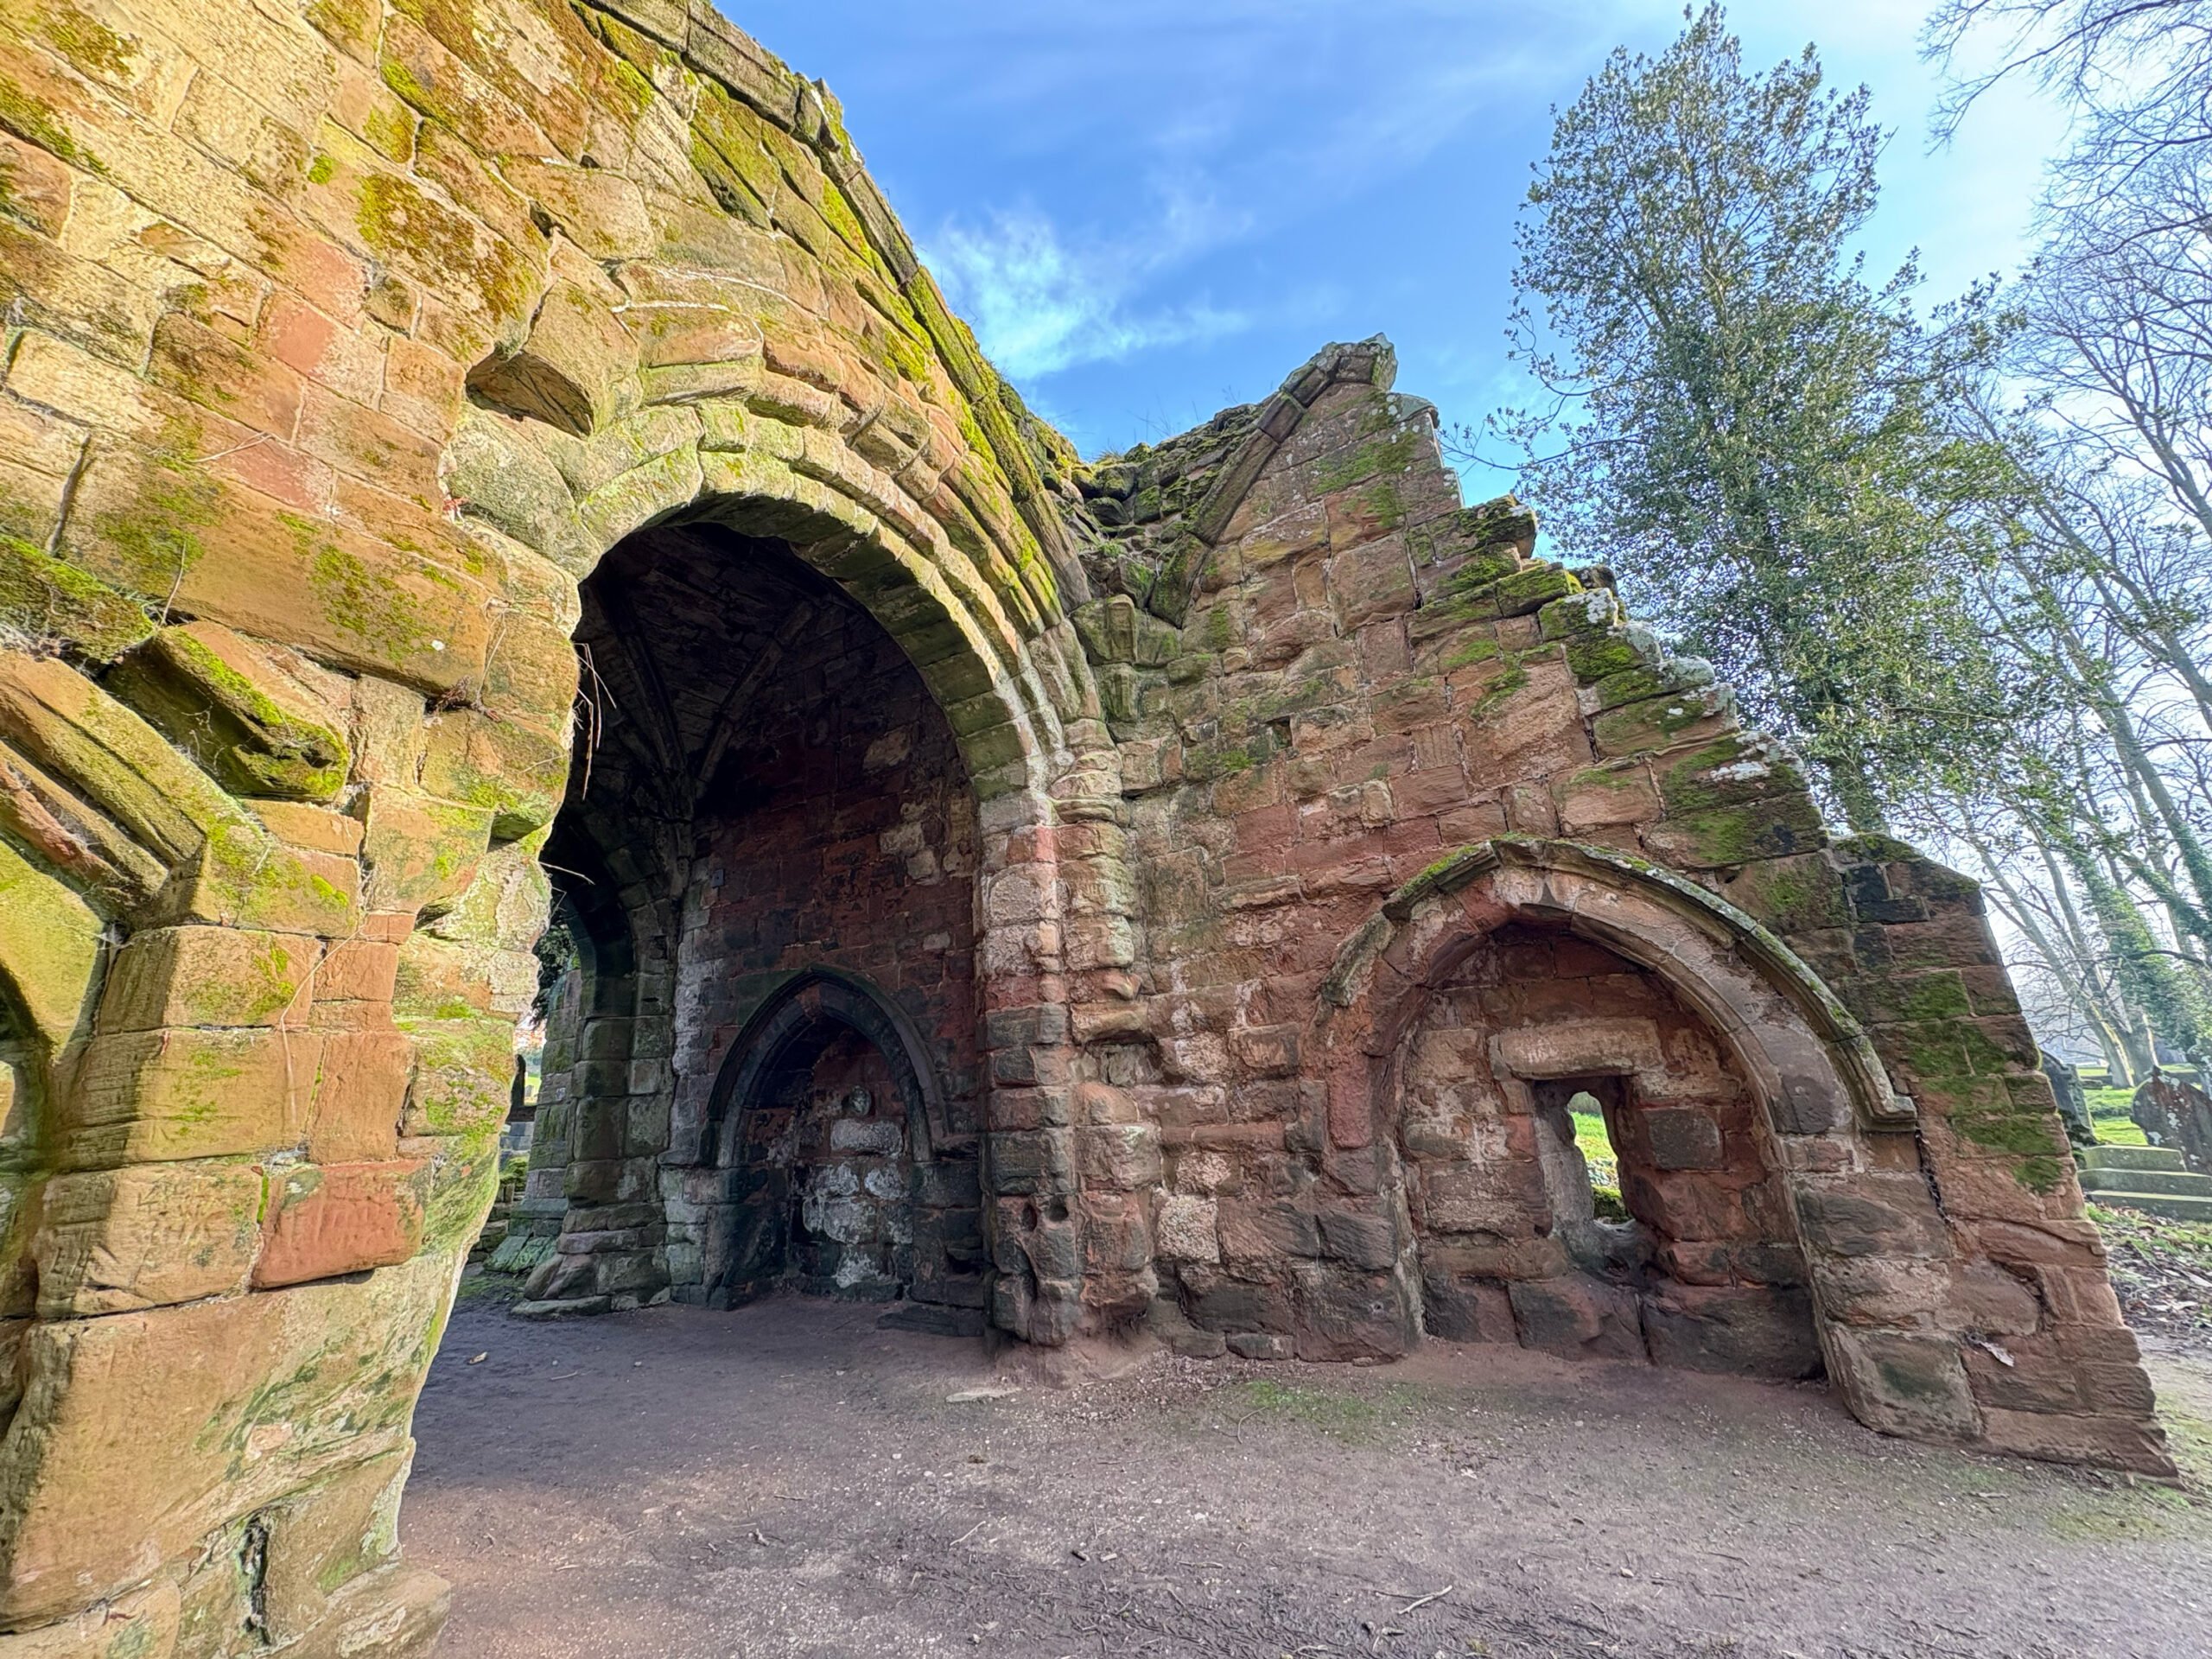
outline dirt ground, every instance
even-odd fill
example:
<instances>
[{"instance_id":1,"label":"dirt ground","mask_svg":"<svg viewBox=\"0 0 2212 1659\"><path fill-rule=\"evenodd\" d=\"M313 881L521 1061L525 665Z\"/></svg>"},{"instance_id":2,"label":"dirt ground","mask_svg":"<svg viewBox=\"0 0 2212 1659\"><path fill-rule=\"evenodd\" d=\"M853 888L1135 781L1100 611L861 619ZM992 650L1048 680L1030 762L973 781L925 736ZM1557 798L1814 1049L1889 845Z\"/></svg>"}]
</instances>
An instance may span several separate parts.
<instances>
[{"instance_id":1,"label":"dirt ground","mask_svg":"<svg viewBox=\"0 0 2212 1659\"><path fill-rule=\"evenodd\" d=\"M2167 1659L2212 1652L2212 1361L2178 1351L2152 1360L2192 1481L2182 1490L1903 1445L1857 1427L1826 1392L1436 1344L1402 1364L1363 1369L1153 1358L1067 1383L969 1343L879 1331L867 1307L788 1299L728 1314L673 1307L551 1325L509 1319L495 1283L470 1281L423 1397L403 1530L409 1556L457 1586L443 1654L506 1659L715 1659L973 1653L1015 1656L2124 1656Z\"/></svg>"}]
</instances>

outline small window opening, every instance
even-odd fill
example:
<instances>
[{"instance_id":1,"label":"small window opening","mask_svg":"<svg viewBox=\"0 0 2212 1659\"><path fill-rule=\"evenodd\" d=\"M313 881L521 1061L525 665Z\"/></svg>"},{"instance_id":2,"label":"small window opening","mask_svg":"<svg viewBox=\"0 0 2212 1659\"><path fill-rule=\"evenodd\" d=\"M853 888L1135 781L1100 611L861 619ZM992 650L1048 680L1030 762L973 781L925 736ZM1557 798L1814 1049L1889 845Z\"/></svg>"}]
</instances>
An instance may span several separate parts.
<instances>
[{"instance_id":1,"label":"small window opening","mask_svg":"<svg viewBox=\"0 0 2212 1659\"><path fill-rule=\"evenodd\" d=\"M1611 1139L1603 1103L1587 1090L1573 1092L1566 1103L1576 1147L1581 1154L1590 1186L1593 1216L1601 1220L1624 1222L1633 1219L1621 1196L1618 1154Z\"/></svg>"}]
</instances>

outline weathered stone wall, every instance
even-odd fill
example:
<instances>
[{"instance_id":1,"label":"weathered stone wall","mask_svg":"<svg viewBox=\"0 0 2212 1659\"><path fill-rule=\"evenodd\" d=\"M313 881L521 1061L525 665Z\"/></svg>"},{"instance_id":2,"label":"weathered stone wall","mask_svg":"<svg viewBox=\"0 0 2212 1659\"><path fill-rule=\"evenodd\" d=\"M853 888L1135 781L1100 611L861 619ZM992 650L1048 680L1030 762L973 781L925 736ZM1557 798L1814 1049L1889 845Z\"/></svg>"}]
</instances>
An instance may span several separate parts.
<instances>
[{"instance_id":1,"label":"weathered stone wall","mask_svg":"<svg viewBox=\"0 0 2212 1659\"><path fill-rule=\"evenodd\" d=\"M782 542L875 615L915 666L956 736L975 810L976 955L998 1024L982 1028L994 1077L1064 1067L1068 952L1128 953L1126 921L1061 934L1059 864L1114 860L1110 831L1064 847L1053 826L1110 818L1118 780L1065 610L1084 583L1046 478L1066 456L983 365L853 154L833 104L703 7L653 0L289 4L289 0L92 0L0 11L0 275L9 300L0 452L0 982L16 1045L5 1184L12 1420L0 1452L0 1630L159 1654L404 1650L439 1622L442 1586L396 1564L392 1517L410 1409L466 1243L491 1196L512 1021L529 997L548 893L536 859L566 783L581 577L639 524L688 516ZM622 1052L632 1093L569 1126L628 1165L666 1081L669 1055ZM632 953L608 979L627 1001L584 1011L622 1044L672 1009L673 960ZM1007 1322L1047 1338L1077 1324L1076 1285L1005 1281Z\"/></svg>"},{"instance_id":2,"label":"weathered stone wall","mask_svg":"<svg viewBox=\"0 0 2212 1659\"><path fill-rule=\"evenodd\" d=\"M529 1200L563 1237L540 1289L620 1299L708 1286L711 1229L733 1217L748 1084L835 1027L866 1036L906 1101L917 1286L1036 1342L1148 1321L1188 1348L1401 1352L1447 1289L1478 1311L1507 1281L1443 1255L1413 1227L1398 1134L1408 1037L1501 927L1593 940L1653 977L1728 1051L1787 1215L1826 1368L1863 1419L1895 1432L2156 1469L2164 1459L2044 1083L1969 885L1890 843L1832 842L1785 755L1735 726L1725 693L1624 622L1605 583L1529 561L1534 527L1510 503L1463 512L1423 404L1389 394L1387 347L1332 347L1274 397L1155 450L1086 470L983 365L854 154L834 102L693 0L89 0L0 7L0 276L8 301L0 407L0 1651L197 1656L416 1651L441 1621L443 1586L397 1557L410 1409L493 1180L512 1052L557 863L587 945ZM781 936L709 883L787 900L800 863L698 841L697 788L774 720L594 649L640 637L620 600L712 545L773 548L888 636L943 718L910 723L919 835L871 784L846 825L809 823L855 899ZM1491 1061L1508 1116L1567 1078L1535 1053ZM771 942L787 981L749 1013L718 976ZM823 720L868 714L827 671L849 611L823 612ZM665 621L764 593L753 571L655 613ZM812 625L747 628L732 658L806 648Z\"/></svg>"},{"instance_id":3,"label":"weathered stone wall","mask_svg":"<svg viewBox=\"0 0 2212 1659\"><path fill-rule=\"evenodd\" d=\"M1789 1195L1760 1209L1763 1242L1802 1251L1826 1366L1862 1419L1897 1431L2154 1468L2163 1463L2132 1340L2119 1319L2046 1085L1970 884L1894 844L1832 841L1790 758L1736 721L1727 692L1623 617L1606 576L1531 561L1534 523L1510 502L1461 510L1425 404L1390 394L1388 346L1375 342L1325 352L1270 400L1096 471L1103 596L1077 612L1120 752L1142 899L1144 992L1132 1001L1079 997L1072 1013L1089 1085L1076 1109L1157 1124L1164 1150L1157 1252L1173 1274L1153 1319L1186 1347L1392 1354L1422 1324L1422 1274L1445 1258L1407 1238L1405 1174L1381 1123L1401 1110L1397 1046L1484 935L1511 922L1564 928L1619 951L1689 1002L1749 1067L1766 1139L1763 1168ZM1080 1200L1109 1249L1122 1239L1122 1205ZM1691 1346L1725 1339L1729 1310L1713 1306ZM1582 1071L1634 1071L1627 1051L1578 1062ZM1500 1292L1515 1275L1454 1271Z\"/></svg>"}]
</instances>

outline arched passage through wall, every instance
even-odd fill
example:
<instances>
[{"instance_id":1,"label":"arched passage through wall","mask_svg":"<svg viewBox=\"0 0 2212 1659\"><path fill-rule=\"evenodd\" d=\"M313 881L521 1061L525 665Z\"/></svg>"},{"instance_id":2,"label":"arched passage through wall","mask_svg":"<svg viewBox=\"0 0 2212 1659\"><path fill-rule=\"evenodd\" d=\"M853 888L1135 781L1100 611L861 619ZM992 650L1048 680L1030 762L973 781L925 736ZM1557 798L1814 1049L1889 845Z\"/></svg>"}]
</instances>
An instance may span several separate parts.
<instances>
[{"instance_id":1,"label":"arched passage through wall","mask_svg":"<svg viewBox=\"0 0 2212 1659\"><path fill-rule=\"evenodd\" d=\"M801 1071L852 1071L841 1093L933 1102L937 1147L965 1159L968 1201L951 1249L932 1249L917 1270L904 1192L867 1240L830 1236L853 1229L853 1204L810 1232L812 1271L779 1246L774 1274L743 1276L842 1295L929 1295L979 1321L986 1292L973 1192L986 1102L976 974L978 902L987 836L968 754L930 682L877 616L786 542L696 519L637 531L613 548L583 585L578 627L582 715L566 798L544 855L581 928L586 985L574 1033L549 1032L549 1049L569 1063L552 1122L541 1123L529 1183L531 1205L564 1206L563 1246L531 1274L531 1296L558 1303L730 1300L729 1239L747 1203L722 1177L715 1083L766 1009L801 976L817 986L867 986L877 1016L848 1018ZM873 1111L820 1129L812 1169L827 1179L906 1185L915 1159L903 1124ZM880 1138L896 1128L901 1146L885 1166L828 1174L830 1141ZM754 1191L764 1236L791 1242L796 1192ZM875 1026L907 1033L902 1045L879 1042ZM863 1271L861 1244L884 1246Z\"/></svg>"},{"instance_id":2,"label":"arched passage through wall","mask_svg":"<svg viewBox=\"0 0 2212 1659\"><path fill-rule=\"evenodd\" d=\"M1643 1347L1711 1369L1758 1370L1775 1355L1719 1297L1682 1296L1679 1270L1658 1290L1677 1323L1656 1342L1650 1297L1548 1307L1516 1283L1606 1274L1548 1236L1565 1217L1538 1138L1565 1091L1617 1090L1621 1108L1643 1090L1649 1105L1683 1113L1675 1154L1653 1160L1649 1123L1627 1135L1649 1176L1669 1161L1679 1187L1771 1184L1771 1205L1740 1243L1796 1252L1811 1328L1848 1404L1872 1421L1881 1408L1859 1397L1861 1370L1837 1354L1852 1332L1894 1320L1867 1293L1883 1268L1923 1276L1950 1254L1947 1227L1917 1162L1911 1103L1897 1096L1858 1026L1780 942L1743 913L1681 878L1604 849L1503 836L1464 850L1402 887L1343 950L1323 990L1313 1035L1328 1071L1330 1139L1337 1159L1373 1159L1413 1263L1397 1278L1407 1340L1434 1299L1452 1334L1517 1338L1571 1351L1617 1352ZM1478 1197L1465 1222L1500 1217L1503 1226L1459 1225L1459 1241L1411 1213L1404 1159L1429 1155L1405 1135L1408 1057L1433 1029L1439 1004L1496 986L1515 987L1522 1016L1478 1015L1478 1033L1452 1063L1498 1102L1498 1141L1522 1141L1522 1204ZM1683 1037L1709 1033L1717 1047L1694 1101L1663 1099L1685 1070L1668 1052L1669 1020ZM1516 1221L1537 1258L1535 1268L1465 1247L1464 1235L1488 1230L1510 1238ZM1565 981L1617 975L1615 992L1576 995ZM1729 1118L1727 1090L1739 1084L1756 1111ZM1631 1007L1618 989L1631 976L1648 982ZM1484 1320L1485 1285L1499 1293Z\"/></svg>"}]
</instances>

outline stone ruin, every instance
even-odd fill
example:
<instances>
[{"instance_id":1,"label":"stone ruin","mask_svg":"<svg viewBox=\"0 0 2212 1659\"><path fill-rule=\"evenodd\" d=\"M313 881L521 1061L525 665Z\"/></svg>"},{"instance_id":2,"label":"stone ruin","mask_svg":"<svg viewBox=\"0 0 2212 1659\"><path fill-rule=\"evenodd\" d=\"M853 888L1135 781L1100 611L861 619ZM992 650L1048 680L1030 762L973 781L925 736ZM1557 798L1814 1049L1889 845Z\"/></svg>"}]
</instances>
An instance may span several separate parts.
<instances>
[{"instance_id":1,"label":"stone ruin","mask_svg":"<svg viewBox=\"0 0 2212 1659\"><path fill-rule=\"evenodd\" d=\"M529 1294L549 1310L734 1303L778 1286L881 1300L893 1322L1053 1344L1144 1330L1188 1354L1388 1360L1428 1337L1829 1382L1862 1422L1905 1437L2161 1474L2171 1469L2037 1055L1968 881L1891 841L1833 837L1789 755L1735 720L1727 690L1624 619L1607 577L1533 559L1534 523L1510 500L1463 509L1426 403L1395 393L1382 340L1328 347L1269 397L1161 446L1088 466L984 362L853 150L835 99L691 0L55 0L0 7L0 269L8 305L0 423L0 1090L5 1090L0 1656L416 1654L435 1637L447 1592L397 1548L411 1408L498 1176L516 1022L537 989L532 944L558 901L582 957L559 1001L519 1227L540 1243ZM1564 1112L1581 1095L1606 1116L1630 1221L1599 1216Z\"/></svg>"}]
</instances>

